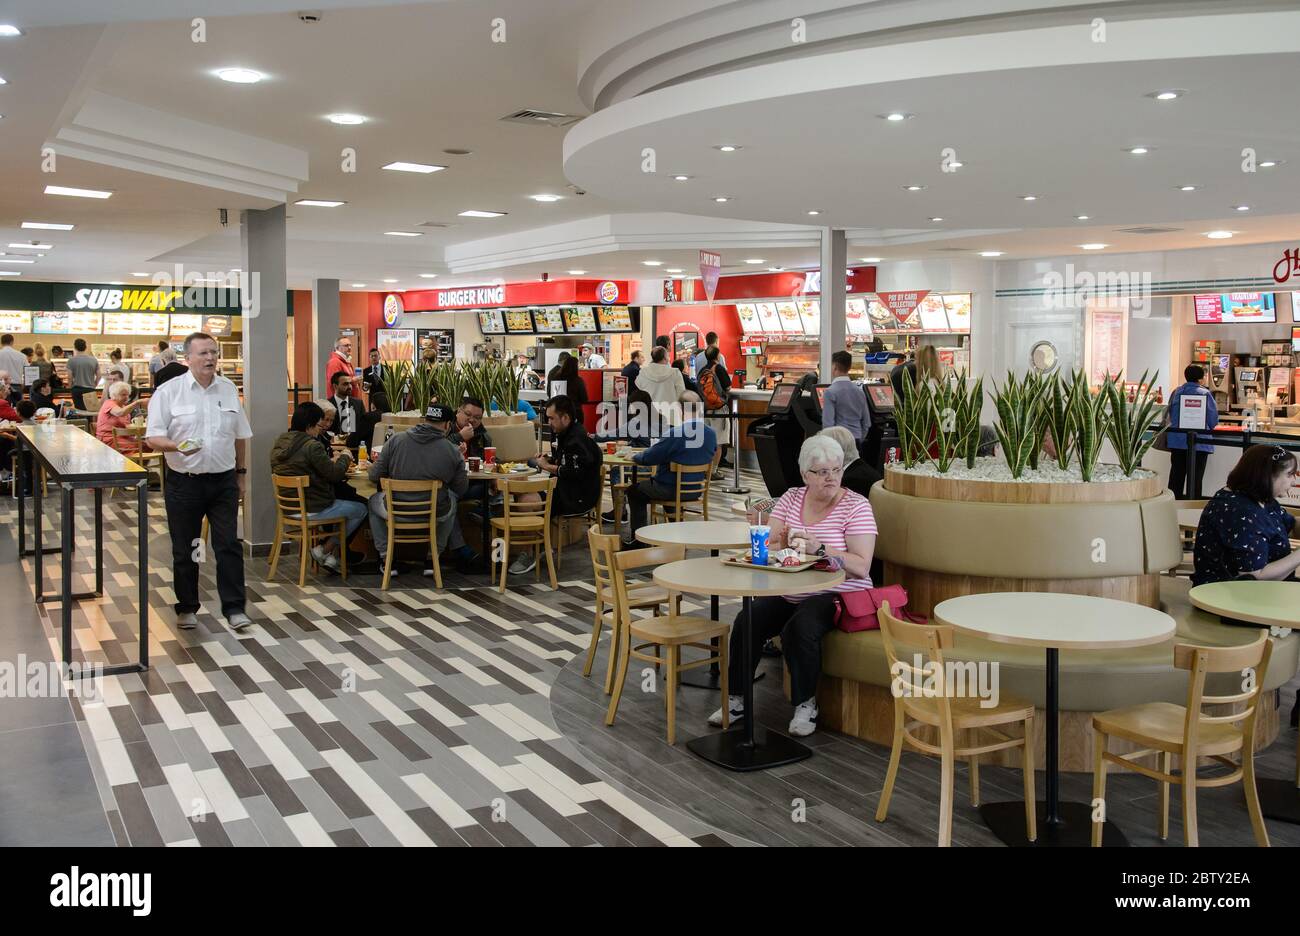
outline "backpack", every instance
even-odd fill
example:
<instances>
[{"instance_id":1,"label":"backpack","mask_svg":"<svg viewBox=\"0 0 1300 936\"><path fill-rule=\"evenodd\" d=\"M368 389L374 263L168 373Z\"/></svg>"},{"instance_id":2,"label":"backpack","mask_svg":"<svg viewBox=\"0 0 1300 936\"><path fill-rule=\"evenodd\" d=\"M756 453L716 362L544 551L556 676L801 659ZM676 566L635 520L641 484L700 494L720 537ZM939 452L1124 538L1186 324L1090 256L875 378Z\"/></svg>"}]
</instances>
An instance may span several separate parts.
<instances>
[{"instance_id":1,"label":"backpack","mask_svg":"<svg viewBox=\"0 0 1300 936\"><path fill-rule=\"evenodd\" d=\"M712 367L701 372L697 381L700 394L707 410L714 410L722 408L725 404L725 400L720 391L715 373Z\"/></svg>"}]
</instances>

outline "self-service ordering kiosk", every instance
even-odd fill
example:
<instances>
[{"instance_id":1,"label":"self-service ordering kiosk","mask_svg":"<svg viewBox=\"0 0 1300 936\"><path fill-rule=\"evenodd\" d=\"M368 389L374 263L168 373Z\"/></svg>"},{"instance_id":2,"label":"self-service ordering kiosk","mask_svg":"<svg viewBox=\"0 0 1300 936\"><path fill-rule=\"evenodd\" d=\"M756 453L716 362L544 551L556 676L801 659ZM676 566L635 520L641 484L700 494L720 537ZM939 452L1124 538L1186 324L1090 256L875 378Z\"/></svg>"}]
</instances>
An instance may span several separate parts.
<instances>
[{"instance_id":1,"label":"self-service ordering kiosk","mask_svg":"<svg viewBox=\"0 0 1300 936\"><path fill-rule=\"evenodd\" d=\"M773 391L766 415L752 423L748 431L753 441L761 472L770 496L778 497L792 486L801 486L803 482L798 467L798 455L804 439L822 430L820 399L814 377L810 374L797 383L779 383Z\"/></svg>"},{"instance_id":2,"label":"self-service ordering kiosk","mask_svg":"<svg viewBox=\"0 0 1300 936\"><path fill-rule=\"evenodd\" d=\"M861 447L861 456L869 464L883 473L883 465L888 449L900 446L897 426L894 415L895 400L892 384L866 384L863 389L866 395L871 421L871 425Z\"/></svg>"}]
</instances>

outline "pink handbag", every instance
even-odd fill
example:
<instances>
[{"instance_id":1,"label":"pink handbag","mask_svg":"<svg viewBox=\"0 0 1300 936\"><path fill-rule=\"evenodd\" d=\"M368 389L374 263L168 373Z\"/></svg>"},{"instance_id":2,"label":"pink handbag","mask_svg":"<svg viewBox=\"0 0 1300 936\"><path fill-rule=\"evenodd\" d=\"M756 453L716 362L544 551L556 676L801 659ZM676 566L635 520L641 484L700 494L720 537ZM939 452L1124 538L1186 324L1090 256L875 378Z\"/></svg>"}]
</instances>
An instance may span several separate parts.
<instances>
[{"instance_id":1,"label":"pink handbag","mask_svg":"<svg viewBox=\"0 0 1300 936\"><path fill-rule=\"evenodd\" d=\"M908 596L903 586L895 584L886 586L839 594L836 606L835 624L841 631L851 632L880 629L877 613L883 603L888 602L893 616L916 623L923 623L927 619L909 614L905 609Z\"/></svg>"}]
</instances>

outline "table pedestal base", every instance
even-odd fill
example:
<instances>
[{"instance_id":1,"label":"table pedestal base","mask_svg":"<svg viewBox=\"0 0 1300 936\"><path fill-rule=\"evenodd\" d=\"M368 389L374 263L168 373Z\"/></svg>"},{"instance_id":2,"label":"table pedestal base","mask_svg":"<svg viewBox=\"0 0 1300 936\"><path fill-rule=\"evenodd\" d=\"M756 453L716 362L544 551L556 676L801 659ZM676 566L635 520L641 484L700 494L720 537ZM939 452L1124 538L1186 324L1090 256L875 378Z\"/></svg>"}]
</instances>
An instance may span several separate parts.
<instances>
[{"instance_id":1,"label":"table pedestal base","mask_svg":"<svg viewBox=\"0 0 1300 936\"><path fill-rule=\"evenodd\" d=\"M1294 824L1300 824L1300 791L1292 781L1256 778L1256 785L1262 813L1265 817Z\"/></svg>"},{"instance_id":2,"label":"table pedestal base","mask_svg":"<svg viewBox=\"0 0 1300 936\"><path fill-rule=\"evenodd\" d=\"M1026 837L1025 808L1023 801L991 803L979 807L981 817L1002 842L1013 847L1089 847L1091 843L1092 825L1092 808L1085 803L1061 802L1058 808L1059 822L1051 823L1046 822L1047 803L1037 802L1037 839L1031 843ZM1127 839L1115 824L1107 821L1103 831L1103 847L1128 847Z\"/></svg>"},{"instance_id":3,"label":"table pedestal base","mask_svg":"<svg viewBox=\"0 0 1300 936\"><path fill-rule=\"evenodd\" d=\"M753 744L746 743L744 730L739 728L697 738L687 743L687 748L698 756L721 767L741 772L766 769L797 762L810 757L812 753L808 747L786 736L755 727L753 731Z\"/></svg>"}]
</instances>

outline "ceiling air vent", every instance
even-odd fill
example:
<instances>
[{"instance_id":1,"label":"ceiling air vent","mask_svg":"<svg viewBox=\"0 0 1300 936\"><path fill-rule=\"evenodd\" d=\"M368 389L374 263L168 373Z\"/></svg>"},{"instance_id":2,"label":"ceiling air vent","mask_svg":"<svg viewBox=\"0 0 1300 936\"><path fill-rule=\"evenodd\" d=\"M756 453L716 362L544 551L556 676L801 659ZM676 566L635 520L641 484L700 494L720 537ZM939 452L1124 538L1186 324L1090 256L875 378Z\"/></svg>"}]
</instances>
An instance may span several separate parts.
<instances>
[{"instance_id":1,"label":"ceiling air vent","mask_svg":"<svg viewBox=\"0 0 1300 936\"><path fill-rule=\"evenodd\" d=\"M501 118L502 121L529 125L540 125L544 123L556 127L566 127L583 119L579 116L527 109L513 113Z\"/></svg>"},{"instance_id":2,"label":"ceiling air vent","mask_svg":"<svg viewBox=\"0 0 1300 936\"><path fill-rule=\"evenodd\" d=\"M1142 226L1124 229L1116 229L1115 233L1121 233L1141 235L1151 235L1172 233L1180 231L1183 229L1168 227Z\"/></svg>"},{"instance_id":3,"label":"ceiling air vent","mask_svg":"<svg viewBox=\"0 0 1300 936\"><path fill-rule=\"evenodd\" d=\"M431 221L426 221L415 226L423 228L433 228L442 229L454 227L459 225L447 223Z\"/></svg>"},{"instance_id":4,"label":"ceiling air vent","mask_svg":"<svg viewBox=\"0 0 1300 936\"><path fill-rule=\"evenodd\" d=\"M969 248L946 246L948 247L941 247L929 248L934 252L969 252Z\"/></svg>"}]
</instances>

